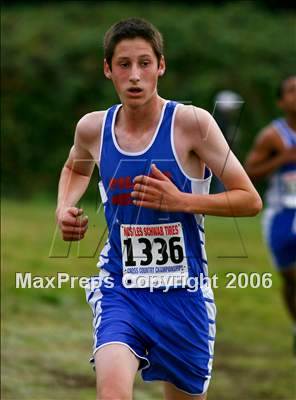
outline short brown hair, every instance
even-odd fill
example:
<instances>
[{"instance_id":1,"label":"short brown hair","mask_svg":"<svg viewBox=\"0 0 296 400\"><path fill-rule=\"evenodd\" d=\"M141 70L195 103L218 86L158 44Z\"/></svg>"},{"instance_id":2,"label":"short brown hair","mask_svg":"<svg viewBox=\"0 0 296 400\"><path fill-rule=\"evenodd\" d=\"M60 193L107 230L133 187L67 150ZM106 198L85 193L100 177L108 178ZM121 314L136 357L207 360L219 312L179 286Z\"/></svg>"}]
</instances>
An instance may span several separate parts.
<instances>
[{"instance_id":1,"label":"short brown hair","mask_svg":"<svg viewBox=\"0 0 296 400\"><path fill-rule=\"evenodd\" d=\"M111 26L104 36L104 56L110 68L111 68L112 59L116 45L122 40L127 39L133 39L139 37L145 40L150 43L159 63L162 55L163 55L163 39L161 33L149 22L143 19L137 18L129 18L118 22Z\"/></svg>"}]
</instances>

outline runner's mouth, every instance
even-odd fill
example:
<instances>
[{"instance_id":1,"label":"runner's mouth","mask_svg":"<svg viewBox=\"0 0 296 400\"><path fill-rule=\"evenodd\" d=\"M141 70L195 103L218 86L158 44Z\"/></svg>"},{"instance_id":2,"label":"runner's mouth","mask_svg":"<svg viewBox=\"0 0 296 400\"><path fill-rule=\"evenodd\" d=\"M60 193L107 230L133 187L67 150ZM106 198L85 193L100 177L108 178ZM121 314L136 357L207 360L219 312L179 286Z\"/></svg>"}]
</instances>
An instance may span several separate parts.
<instances>
[{"instance_id":1,"label":"runner's mouth","mask_svg":"<svg viewBox=\"0 0 296 400\"><path fill-rule=\"evenodd\" d=\"M142 92L144 90L138 87L132 87L127 90L129 93L137 94Z\"/></svg>"}]
</instances>

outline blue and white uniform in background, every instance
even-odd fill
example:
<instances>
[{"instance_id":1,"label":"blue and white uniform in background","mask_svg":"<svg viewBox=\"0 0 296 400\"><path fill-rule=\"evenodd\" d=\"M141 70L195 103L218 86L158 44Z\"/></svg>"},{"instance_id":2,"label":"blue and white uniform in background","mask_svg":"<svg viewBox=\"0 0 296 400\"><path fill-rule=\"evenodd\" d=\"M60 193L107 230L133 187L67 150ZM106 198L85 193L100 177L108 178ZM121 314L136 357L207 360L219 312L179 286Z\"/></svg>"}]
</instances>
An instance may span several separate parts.
<instances>
[{"instance_id":1,"label":"blue and white uniform in background","mask_svg":"<svg viewBox=\"0 0 296 400\"><path fill-rule=\"evenodd\" d=\"M296 265L296 163L292 162L279 168L271 177L269 187L266 193L266 203L267 207L264 213L263 222L264 233L271 252L272 257L275 265L281 270ZM296 133L287 123L285 119L277 119L272 123L282 140L286 148L296 148Z\"/></svg>"},{"instance_id":2,"label":"blue and white uniform in background","mask_svg":"<svg viewBox=\"0 0 296 400\"><path fill-rule=\"evenodd\" d=\"M183 106L172 101L166 101L163 107L159 124L149 145L141 152L129 152L122 150L117 142L114 130L115 120L121 105L116 105L107 110L102 127L102 140L99 158L99 167L101 179L99 185L109 234L108 239L100 255L98 266L100 270L99 278L112 278L115 287L109 288L105 280L99 288L91 288L86 291L88 301L92 308L94 319L94 355L97 350L110 343L120 343L128 347L140 360L140 367L143 379L147 381L159 380L172 382L177 388L191 394L200 394L207 390L211 375L215 335L215 323L216 311L212 289L202 285L190 291L184 288L184 282L194 282L194 278L208 277L207 259L205 249L204 216L180 212L163 212L133 205L130 194L133 190L133 179L138 175L149 175L152 162L182 191L190 193L208 194L211 178L211 171L205 167L204 179L195 179L188 176L183 170L177 157L174 142L174 120L177 107ZM176 285L165 292L163 288L169 282ZM151 282L157 282L158 289L151 291Z\"/></svg>"}]
</instances>

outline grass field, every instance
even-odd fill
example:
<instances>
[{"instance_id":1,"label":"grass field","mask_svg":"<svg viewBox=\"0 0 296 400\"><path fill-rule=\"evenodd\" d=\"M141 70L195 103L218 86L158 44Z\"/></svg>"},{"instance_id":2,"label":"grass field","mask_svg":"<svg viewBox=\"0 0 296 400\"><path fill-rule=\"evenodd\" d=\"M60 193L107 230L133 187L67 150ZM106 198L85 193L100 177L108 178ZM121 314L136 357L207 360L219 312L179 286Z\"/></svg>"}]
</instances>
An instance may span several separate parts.
<instances>
[{"instance_id":1,"label":"grass field","mask_svg":"<svg viewBox=\"0 0 296 400\"><path fill-rule=\"evenodd\" d=\"M96 273L96 249L98 237L105 227L101 216L96 215L95 206L84 206L90 219L88 235L77 249L77 245L72 245L67 258L68 246L58 236L53 244L55 228L54 212L55 204L48 201L20 202L4 200L2 204L2 382L2 400L44 400L71 399L88 400L95 398L95 377L88 360L92 344L91 311L85 300L84 290L78 287L71 289L66 285L60 289L15 289L15 272L31 272L36 276L54 276L59 272L67 272L74 276L88 276ZM295 400L295 361L291 353L290 323L280 298L280 284L277 274L270 265L265 247L261 237L260 218L244 219L207 218L207 244L210 272L217 274L219 287L215 292L216 302L218 307L214 370L209 392L209 400ZM225 288L226 272L272 273L272 288ZM161 386L157 383L144 384L139 377L135 386L135 400L161 399Z\"/></svg>"}]
</instances>

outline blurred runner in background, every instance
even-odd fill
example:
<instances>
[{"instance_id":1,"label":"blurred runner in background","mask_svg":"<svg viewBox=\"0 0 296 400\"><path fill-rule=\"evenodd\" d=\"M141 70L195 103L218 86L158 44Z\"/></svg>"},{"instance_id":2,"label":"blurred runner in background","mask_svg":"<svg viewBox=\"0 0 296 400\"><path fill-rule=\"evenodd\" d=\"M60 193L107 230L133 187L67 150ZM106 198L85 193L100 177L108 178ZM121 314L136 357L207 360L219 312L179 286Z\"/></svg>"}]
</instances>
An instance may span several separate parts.
<instances>
[{"instance_id":1,"label":"blurred runner in background","mask_svg":"<svg viewBox=\"0 0 296 400\"><path fill-rule=\"evenodd\" d=\"M296 356L296 75L284 78L278 87L278 105L285 117L274 120L260 132L246 162L246 169L252 180L267 177L269 181L269 186L265 198L265 209L263 221L264 234L274 263L283 278L283 296L288 310L292 318L294 326L294 352Z\"/></svg>"}]
</instances>

